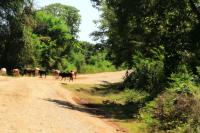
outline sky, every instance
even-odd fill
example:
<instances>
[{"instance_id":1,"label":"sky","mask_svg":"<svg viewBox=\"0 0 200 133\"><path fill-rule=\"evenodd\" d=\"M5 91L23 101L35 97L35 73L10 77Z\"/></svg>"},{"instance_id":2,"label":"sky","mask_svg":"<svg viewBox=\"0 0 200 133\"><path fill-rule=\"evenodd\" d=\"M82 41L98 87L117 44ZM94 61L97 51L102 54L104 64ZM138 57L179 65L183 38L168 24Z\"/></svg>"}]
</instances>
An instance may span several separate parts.
<instances>
[{"instance_id":1,"label":"sky","mask_svg":"<svg viewBox=\"0 0 200 133\"><path fill-rule=\"evenodd\" d=\"M94 43L92 40L93 39L89 37L89 34L97 29L96 25L93 22L93 20L98 20L100 15L97 9L93 8L91 3L90 0L35 0L35 6L36 8L40 8L53 3L59 3L72 6L77 8L77 9L81 11L79 12L81 16L81 23L80 27L79 40L84 41L86 41Z\"/></svg>"}]
</instances>

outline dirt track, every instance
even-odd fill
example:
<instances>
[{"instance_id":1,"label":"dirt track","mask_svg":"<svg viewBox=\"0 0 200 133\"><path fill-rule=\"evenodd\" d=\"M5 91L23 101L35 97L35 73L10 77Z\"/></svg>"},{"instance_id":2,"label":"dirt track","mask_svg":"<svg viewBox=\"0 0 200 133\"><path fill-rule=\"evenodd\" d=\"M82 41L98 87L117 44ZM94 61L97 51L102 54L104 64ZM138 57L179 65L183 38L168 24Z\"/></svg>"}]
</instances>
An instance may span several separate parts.
<instances>
[{"instance_id":1,"label":"dirt track","mask_svg":"<svg viewBox=\"0 0 200 133\"><path fill-rule=\"evenodd\" d=\"M116 127L112 126L101 119L97 117L80 110L73 108L69 108L72 106L79 106L72 99L72 94L61 86L61 83L70 83L67 81L62 81L56 80L52 77L47 77L47 79L43 79L36 77L20 77L16 78L10 77L0 77L0 133L112 133L119 132ZM78 79L76 79L73 83L77 83L96 84L108 82L116 82L121 80L124 73L124 71L122 72L102 73L98 74L82 75L78 75Z\"/></svg>"}]
</instances>

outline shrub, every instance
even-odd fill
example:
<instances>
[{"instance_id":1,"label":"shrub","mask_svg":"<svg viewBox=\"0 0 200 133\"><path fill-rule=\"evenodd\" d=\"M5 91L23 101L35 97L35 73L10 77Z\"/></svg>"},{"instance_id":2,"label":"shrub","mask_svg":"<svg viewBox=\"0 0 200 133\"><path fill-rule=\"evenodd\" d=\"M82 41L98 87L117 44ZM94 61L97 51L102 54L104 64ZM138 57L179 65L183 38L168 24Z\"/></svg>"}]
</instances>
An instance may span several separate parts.
<instances>
[{"instance_id":1,"label":"shrub","mask_svg":"<svg viewBox=\"0 0 200 133\"><path fill-rule=\"evenodd\" d=\"M200 109L200 101L194 95L182 93L181 94L177 94L169 96L169 95L162 96L158 98L157 104L154 113L154 118L158 119L160 123L157 127L158 129L168 131L166 130L171 130L175 129L179 127L185 128L185 130L197 130L198 127L199 129L200 119L200 115L198 111L195 109ZM188 127L185 126L188 125Z\"/></svg>"},{"instance_id":2,"label":"shrub","mask_svg":"<svg viewBox=\"0 0 200 133\"><path fill-rule=\"evenodd\" d=\"M164 132L185 133L198 133L200 130L200 111L199 113L200 105L200 94L199 85L194 82L193 81L193 76L187 73L179 73L177 74L172 74L170 78L172 82L170 84L169 88L167 89L162 93L161 93L159 97L149 103L142 110L141 108L140 114L141 118L149 125L150 131L151 132Z\"/></svg>"},{"instance_id":3,"label":"shrub","mask_svg":"<svg viewBox=\"0 0 200 133\"><path fill-rule=\"evenodd\" d=\"M74 64L67 62L67 65L65 66L67 66L64 70L65 72L73 70L76 70L76 66Z\"/></svg>"},{"instance_id":4,"label":"shrub","mask_svg":"<svg viewBox=\"0 0 200 133\"><path fill-rule=\"evenodd\" d=\"M81 65L80 72L81 73L93 73L97 72L97 71L95 67L96 66L90 65L83 65L82 67Z\"/></svg>"},{"instance_id":5,"label":"shrub","mask_svg":"<svg viewBox=\"0 0 200 133\"><path fill-rule=\"evenodd\" d=\"M148 59L141 59L140 62L135 65L135 68L133 68L133 72L126 78L124 82L126 87L130 88L141 89L153 94L154 92L154 94L160 91L159 89L161 88L161 84L164 78L163 67L163 62L161 61L156 61Z\"/></svg>"},{"instance_id":6,"label":"shrub","mask_svg":"<svg viewBox=\"0 0 200 133\"><path fill-rule=\"evenodd\" d=\"M95 73L100 72L111 71L115 71L116 70L114 66L112 65L106 65L102 63L103 64L100 63L96 65L86 65L86 64L80 67L80 73Z\"/></svg>"},{"instance_id":7,"label":"shrub","mask_svg":"<svg viewBox=\"0 0 200 133\"><path fill-rule=\"evenodd\" d=\"M121 95L122 103L126 104L133 103L142 103L148 95L146 92L142 91L135 90L131 89L128 89L126 88Z\"/></svg>"}]
</instances>

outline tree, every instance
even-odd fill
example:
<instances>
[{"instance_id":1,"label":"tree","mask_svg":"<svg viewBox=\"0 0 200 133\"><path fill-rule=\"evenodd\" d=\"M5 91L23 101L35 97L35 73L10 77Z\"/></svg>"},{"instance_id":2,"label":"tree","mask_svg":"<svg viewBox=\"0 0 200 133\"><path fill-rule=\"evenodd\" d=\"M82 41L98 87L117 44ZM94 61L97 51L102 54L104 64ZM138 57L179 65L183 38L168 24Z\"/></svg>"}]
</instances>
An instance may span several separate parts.
<instances>
[{"instance_id":1,"label":"tree","mask_svg":"<svg viewBox=\"0 0 200 133\"><path fill-rule=\"evenodd\" d=\"M133 56L138 55L138 51L142 56L142 58L147 58L156 59L157 57L153 51L152 53L152 49L159 49L162 45L164 48L164 69L166 77L170 77L171 73L176 72L179 65L184 64L188 65L187 60L192 57L194 59L199 60L198 54L196 53L200 49L199 44L199 40L194 40L197 42L193 46L194 42L191 42L191 37L199 31L196 30L199 24L199 11L197 6L200 2L192 0L188 1L187 0L179 1L172 0L168 1L157 0L151 1L147 1L143 0L139 1L129 0L120 0L116 1L108 0L92 0L102 12L101 31L105 31L104 33L98 35L106 35L108 39L107 44L110 48L110 52L113 58L116 65L121 65L119 64L126 63L130 67L134 66L135 61L133 60ZM195 66L194 67L198 66L199 61L195 61ZM196 49L196 52L192 50L190 49ZM102 30L106 28L106 30Z\"/></svg>"},{"instance_id":2,"label":"tree","mask_svg":"<svg viewBox=\"0 0 200 133\"><path fill-rule=\"evenodd\" d=\"M66 5L61 5L63 4L55 3L57 4L52 4L47 6L41 9L44 10L51 14L55 17L58 17L64 20L66 25L68 25L70 32L73 36L77 37L79 35L77 35L79 31L79 27L81 19L80 15L79 14L79 10L78 10L74 7Z\"/></svg>"},{"instance_id":3,"label":"tree","mask_svg":"<svg viewBox=\"0 0 200 133\"><path fill-rule=\"evenodd\" d=\"M25 30L32 21L31 15L32 11L32 0L20 0L12 1L8 0L10 1L1 1L0 4L0 9L1 7L0 14L0 26L1 38L0 36L1 48L2 48L0 54L1 54L0 58L1 64L3 67L7 67L9 70L15 67L19 67L20 68L27 64L28 62L32 62L32 55L30 51L32 51L30 48L32 47L31 44L28 39L30 34Z\"/></svg>"},{"instance_id":4,"label":"tree","mask_svg":"<svg viewBox=\"0 0 200 133\"><path fill-rule=\"evenodd\" d=\"M45 11L38 11L36 14L36 18L37 24L36 28L34 30L34 34L36 34L40 39L38 52L39 50L41 53L40 59L41 57L40 64L43 66L41 67L50 68L54 68L54 69L59 67L61 70L65 68L63 67L66 67L66 64L63 64L62 62L63 59L67 59L67 57L72 49L71 49L73 46L73 41L72 39L73 35L71 35L68 27L65 23L64 20L53 16L53 15L48 13Z\"/></svg>"}]
</instances>

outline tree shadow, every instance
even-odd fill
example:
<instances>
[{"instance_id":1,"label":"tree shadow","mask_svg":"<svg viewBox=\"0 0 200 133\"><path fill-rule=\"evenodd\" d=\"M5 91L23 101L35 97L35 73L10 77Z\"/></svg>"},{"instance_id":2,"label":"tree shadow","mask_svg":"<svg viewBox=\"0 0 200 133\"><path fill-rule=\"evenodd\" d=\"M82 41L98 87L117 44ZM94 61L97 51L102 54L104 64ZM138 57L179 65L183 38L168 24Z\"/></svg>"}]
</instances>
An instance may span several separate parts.
<instances>
[{"instance_id":1,"label":"tree shadow","mask_svg":"<svg viewBox=\"0 0 200 133\"><path fill-rule=\"evenodd\" d=\"M119 82L120 83L111 83L107 82L103 84L101 84L98 86L93 87L91 91L91 94L94 95L102 95L113 94L117 94L123 91L124 90L123 83Z\"/></svg>"},{"instance_id":2,"label":"tree shadow","mask_svg":"<svg viewBox=\"0 0 200 133\"><path fill-rule=\"evenodd\" d=\"M103 116L107 118L112 118L122 120L132 119L137 117L139 112L139 109L143 107L144 107L147 102L152 100L153 98L149 96L147 96L142 99L138 99L138 101L130 102L124 103L126 104L121 104L116 101L106 100L101 103L92 103L84 104L84 106L91 108L95 108L104 112L104 114ZM105 82L105 83L95 87L94 86L90 92L91 95L102 96L104 96L112 94L118 94L124 91L125 88L123 83L122 82L114 83Z\"/></svg>"},{"instance_id":3,"label":"tree shadow","mask_svg":"<svg viewBox=\"0 0 200 133\"><path fill-rule=\"evenodd\" d=\"M112 118L122 120L131 119L136 117L137 116L140 105L139 103L131 103L123 105L122 104L112 103L102 104L104 103L100 104L88 104L84 106L92 108L98 108L96 109L101 110L103 117L108 118Z\"/></svg>"},{"instance_id":4,"label":"tree shadow","mask_svg":"<svg viewBox=\"0 0 200 133\"><path fill-rule=\"evenodd\" d=\"M145 99L141 101L134 102L130 102L125 104L121 104L114 101L108 101L110 100L104 101L101 102L103 103L92 103L92 101L85 102L81 102L85 100L88 101L85 99L79 99L74 101L80 105L75 105L70 103L66 101L59 100L53 99L44 99L47 101L52 102L65 108L75 110L82 112L86 112L99 117L108 118L112 118L122 120L126 120L135 118L138 114L140 108L144 106L146 101L148 101L148 99ZM116 94L121 92L122 90L123 92L122 84L120 83L117 83L113 84L101 84L100 86L91 88L93 90L87 93L91 93L91 95L104 95L112 93Z\"/></svg>"},{"instance_id":5,"label":"tree shadow","mask_svg":"<svg viewBox=\"0 0 200 133\"><path fill-rule=\"evenodd\" d=\"M95 115L102 118L111 118L123 120L132 118L137 117L133 115L136 114L137 114L138 108L139 106L135 104L119 105L121 104L88 104L84 106L79 105L75 105L69 102L55 99L42 99L46 101L52 102L64 108L65 108L82 112L85 112L90 114Z\"/></svg>"},{"instance_id":6,"label":"tree shadow","mask_svg":"<svg viewBox=\"0 0 200 133\"><path fill-rule=\"evenodd\" d=\"M61 107L69 109L78 111L83 112L89 113L93 115L99 115L97 116L102 117L101 115L104 113L100 110L96 108L90 108L85 106L77 105L70 103L71 102L56 99L52 99L48 98L49 99L42 99L46 101L52 102L60 106Z\"/></svg>"}]
</instances>

